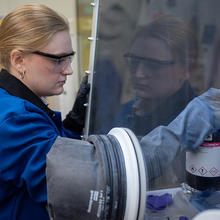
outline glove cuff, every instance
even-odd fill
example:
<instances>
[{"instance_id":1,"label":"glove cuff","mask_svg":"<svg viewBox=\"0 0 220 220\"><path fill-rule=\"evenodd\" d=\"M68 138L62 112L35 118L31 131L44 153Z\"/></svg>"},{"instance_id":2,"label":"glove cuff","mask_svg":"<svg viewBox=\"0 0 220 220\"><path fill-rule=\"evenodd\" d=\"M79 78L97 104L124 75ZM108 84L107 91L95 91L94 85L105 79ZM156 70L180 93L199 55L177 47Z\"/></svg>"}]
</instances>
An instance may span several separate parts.
<instances>
[{"instance_id":1,"label":"glove cuff","mask_svg":"<svg viewBox=\"0 0 220 220\"><path fill-rule=\"evenodd\" d=\"M84 121L82 120L71 112L70 112L63 121L63 126L67 129L77 134L81 134L83 130L84 126Z\"/></svg>"}]
</instances>

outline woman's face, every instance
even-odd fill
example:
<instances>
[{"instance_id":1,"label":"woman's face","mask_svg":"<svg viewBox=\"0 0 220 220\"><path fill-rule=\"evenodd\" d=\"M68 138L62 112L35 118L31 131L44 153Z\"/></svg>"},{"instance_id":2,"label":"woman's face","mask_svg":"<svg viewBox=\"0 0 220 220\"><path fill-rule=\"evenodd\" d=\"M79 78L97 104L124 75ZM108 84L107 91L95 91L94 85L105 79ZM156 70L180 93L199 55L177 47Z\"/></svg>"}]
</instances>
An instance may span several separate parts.
<instances>
[{"instance_id":1,"label":"woman's face","mask_svg":"<svg viewBox=\"0 0 220 220\"><path fill-rule=\"evenodd\" d=\"M175 58L166 43L159 39L149 37L145 38L140 38L135 41L130 51L128 56L130 71L131 71L133 84L137 97L145 99L160 99L166 98L174 93L181 87L183 82L185 78L185 73L184 69L181 65Z\"/></svg>"},{"instance_id":2,"label":"woman's face","mask_svg":"<svg viewBox=\"0 0 220 220\"><path fill-rule=\"evenodd\" d=\"M45 96L58 95L63 92L63 87L67 79L67 75L72 75L71 60L72 56L67 56L60 59L56 59L39 54L32 53L24 55L24 68L25 70L24 79L21 81L28 86L36 95L41 96ZM40 52L53 55L60 56L71 54L73 52L70 35L68 31L62 31L55 34L50 41L48 45L40 50Z\"/></svg>"}]
</instances>

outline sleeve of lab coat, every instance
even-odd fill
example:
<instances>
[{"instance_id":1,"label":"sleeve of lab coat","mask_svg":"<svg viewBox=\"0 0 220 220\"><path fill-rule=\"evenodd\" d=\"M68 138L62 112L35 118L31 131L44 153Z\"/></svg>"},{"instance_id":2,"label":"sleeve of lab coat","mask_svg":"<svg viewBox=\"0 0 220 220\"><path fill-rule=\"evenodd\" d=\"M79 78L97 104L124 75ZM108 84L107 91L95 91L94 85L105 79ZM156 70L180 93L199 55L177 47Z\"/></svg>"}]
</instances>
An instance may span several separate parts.
<instances>
[{"instance_id":1,"label":"sleeve of lab coat","mask_svg":"<svg viewBox=\"0 0 220 220\"><path fill-rule=\"evenodd\" d=\"M142 147L146 162L148 173L150 179L158 176L162 174L164 170L168 167L180 151L181 148L188 150L196 150L208 135L220 128L220 89L210 89L200 96L193 99L182 112L178 115L176 119L171 122L168 126L160 126L156 128L148 134L141 139L140 143Z\"/></svg>"},{"instance_id":2,"label":"sleeve of lab coat","mask_svg":"<svg viewBox=\"0 0 220 220\"><path fill-rule=\"evenodd\" d=\"M43 115L32 112L33 113L28 112L27 114L25 113L14 115L10 115L7 119L0 123L0 156L1 160L0 167L0 180L3 184L5 188L4 193L6 195L0 195L1 199L11 194L11 188L6 187L12 185L18 189L25 188L32 199L37 202L45 202L47 198L46 187L45 172L46 156L57 136L57 132Z\"/></svg>"}]
</instances>

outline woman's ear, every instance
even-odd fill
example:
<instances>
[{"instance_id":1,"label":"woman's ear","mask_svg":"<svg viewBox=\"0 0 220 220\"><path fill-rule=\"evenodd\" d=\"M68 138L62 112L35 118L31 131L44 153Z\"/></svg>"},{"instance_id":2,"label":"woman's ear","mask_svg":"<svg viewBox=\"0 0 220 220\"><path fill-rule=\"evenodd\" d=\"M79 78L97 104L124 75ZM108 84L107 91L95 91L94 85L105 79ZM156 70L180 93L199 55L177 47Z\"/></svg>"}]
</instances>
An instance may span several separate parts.
<instances>
[{"instance_id":1,"label":"woman's ear","mask_svg":"<svg viewBox=\"0 0 220 220\"><path fill-rule=\"evenodd\" d=\"M12 50L10 54L11 68L12 68L18 71L19 72L24 70L24 53L23 53L20 51L15 49L13 50Z\"/></svg>"}]
</instances>

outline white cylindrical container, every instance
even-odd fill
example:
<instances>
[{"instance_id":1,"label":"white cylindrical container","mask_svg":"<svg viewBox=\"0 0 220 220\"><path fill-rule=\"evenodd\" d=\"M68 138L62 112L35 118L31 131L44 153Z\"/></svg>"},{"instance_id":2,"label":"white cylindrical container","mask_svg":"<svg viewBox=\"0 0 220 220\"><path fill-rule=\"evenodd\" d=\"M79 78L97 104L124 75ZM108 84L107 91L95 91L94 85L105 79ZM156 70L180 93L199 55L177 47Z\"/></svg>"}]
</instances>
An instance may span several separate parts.
<instances>
[{"instance_id":1,"label":"white cylindrical container","mask_svg":"<svg viewBox=\"0 0 220 220\"><path fill-rule=\"evenodd\" d=\"M187 152L186 155L186 176L187 184L193 188L200 190L220 190L220 143L215 136L212 135L207 139L205 141L199 148L196 152Z\"/></svg>"}]
</instances>

